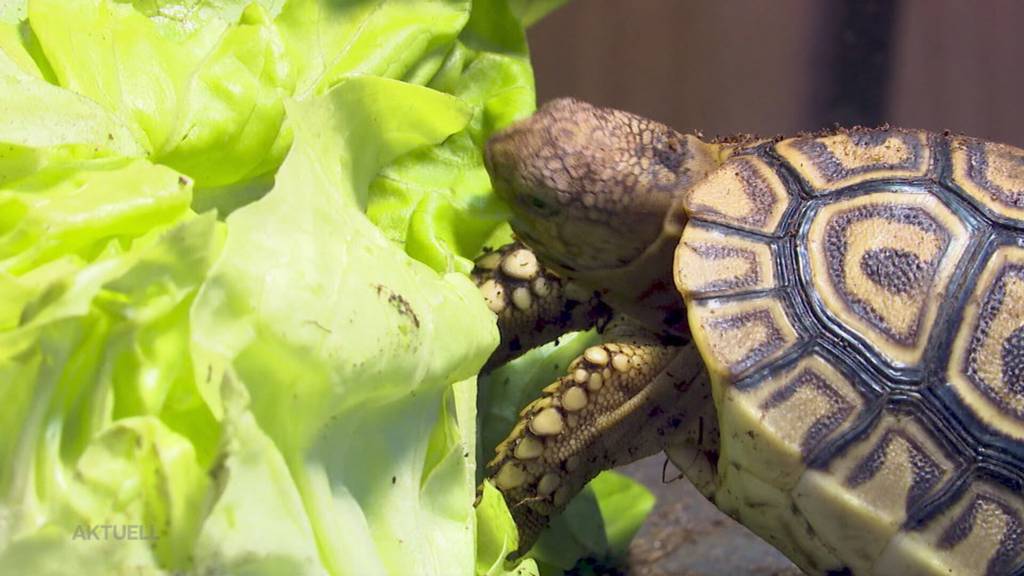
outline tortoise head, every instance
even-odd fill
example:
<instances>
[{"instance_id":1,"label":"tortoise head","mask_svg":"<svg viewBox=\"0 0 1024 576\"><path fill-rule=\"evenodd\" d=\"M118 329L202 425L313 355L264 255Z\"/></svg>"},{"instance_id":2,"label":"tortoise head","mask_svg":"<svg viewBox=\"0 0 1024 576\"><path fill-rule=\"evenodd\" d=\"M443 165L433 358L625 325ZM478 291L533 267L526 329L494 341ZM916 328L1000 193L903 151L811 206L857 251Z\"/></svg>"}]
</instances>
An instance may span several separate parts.
<instances>
[{"instance_id":1,"label":"tortoise head","mask_svg":"<svg viewBox=\"0 0 1024 576\"><path fill-rule=\"evenodd\" d=\"M496 192L513 208L513 230L550 265L579 273L616 270L634 264L663 233L663 226L675 198L719 163L717 146L703 143L695 136L681 134L662 124L621 111L596 107L574 99L559 99L546 104L537 113L494 136L487 144L486 161Z\"/></svg>"}]
</instances>

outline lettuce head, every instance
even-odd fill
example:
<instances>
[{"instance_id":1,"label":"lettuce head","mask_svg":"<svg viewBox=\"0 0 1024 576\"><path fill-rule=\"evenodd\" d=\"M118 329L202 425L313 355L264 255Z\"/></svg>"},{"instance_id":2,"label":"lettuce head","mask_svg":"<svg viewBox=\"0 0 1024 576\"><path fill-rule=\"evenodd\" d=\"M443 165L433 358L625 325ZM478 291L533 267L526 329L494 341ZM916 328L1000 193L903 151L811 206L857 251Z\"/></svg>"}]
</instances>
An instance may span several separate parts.
<instances>
[{"instance_id":1,"label":"lettuce head","mask_svg":"<svg viewBox=\"0 0 1024 576\"><path fill-rule=\"evenodd\" d=\"M545 376L553 356L568 357L589 335L538 351L490 378L496 392L478 396L477 373L498 340L493 318L466 274L483 247L509 239L505 209L492 193L480 150L491 133L534 111L535 94L523 27L561 3L553 0L16 0L0 3L0 397L0 573L77 574L527 574L570 568L579 556L620 552L651 503L643 490L617 475L601 477L529 558L512 564L504 558L516 545L515 529L500 494L479 478L478 461L506 431L517 406Z\"/></svg>"}]
</instances>

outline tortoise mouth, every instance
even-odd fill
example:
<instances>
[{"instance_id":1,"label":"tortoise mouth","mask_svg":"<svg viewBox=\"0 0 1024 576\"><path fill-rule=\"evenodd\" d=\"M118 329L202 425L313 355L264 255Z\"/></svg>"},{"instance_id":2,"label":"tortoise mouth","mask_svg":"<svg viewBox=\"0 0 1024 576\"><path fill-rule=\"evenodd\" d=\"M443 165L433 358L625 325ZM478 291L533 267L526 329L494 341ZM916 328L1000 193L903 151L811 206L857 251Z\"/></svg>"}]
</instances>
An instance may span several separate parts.
<instances>
[{"instance_id":1,"label":"tortoise mouth","mask_svg":"<svg viewBox=\"0 0 1024 576\"><path fill-rule=\"evenodd\" d=\"M571 256L561 254L565 249L550 251L547 247L550 242L541 241L537 236L533 235L529 228L522 228L515 225L515 221L513 221L512 227L516 237L532 250L545 265L553 268L557 271L568 272L575 272L580 271L579 261L571 259Z\"/></svg>"},{"instance_id":2,"label":"tortoise mouth","mask_svg":"<svg viewBox=\"0 0 1024 576\"><path fill-rule=\"evenodd\" d=\"M552 215L557 206L559 192L564 195L573 188L574 183L568 174L554 174L560 168L562 152L557 141L549 132L542 118L534 116L513 125L492 136L485 146L484 163L497 195L510 205L520 206L527 211L543 217Z\"/></svg>"}]
</instances>

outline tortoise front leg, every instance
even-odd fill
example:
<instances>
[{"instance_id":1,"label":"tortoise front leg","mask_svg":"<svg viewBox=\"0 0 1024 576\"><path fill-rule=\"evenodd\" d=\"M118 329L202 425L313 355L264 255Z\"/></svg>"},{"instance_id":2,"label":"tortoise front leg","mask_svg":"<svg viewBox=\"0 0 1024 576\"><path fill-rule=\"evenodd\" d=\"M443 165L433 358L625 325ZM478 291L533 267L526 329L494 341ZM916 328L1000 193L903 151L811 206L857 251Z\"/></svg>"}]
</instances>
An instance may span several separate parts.
<instances>
[{"instance_id":1,"label":"tortoise front leg","mask_svg":"<svg viewBox=\"0 0 1024 576\"><path fill-rule=\"evenodd\" d=\"M532 251L519 242L515 242L477 258L472 276L491 310L497 313L501 342L484 367L485 372L503 364L535 347L551 341L568 332L588 329L609 319L612 312L595 293L563 280L539 264Z\"/></svg>"},{"instance_id":2,"label":"tortoise front leg","mask_svg":"<svg viewBox=\"0 0 1024 576\"><path fill-rule=\"evenodd\" d=\"M520 419L510 434L496 449L496 456L488 465L488 476L505 497L520 532L520 553L529 549L552 515L557 513L600 471L622 465L663 450L669 444L687 443L717 448L717 433L710 394L706 372L693 345L666 341L621 316L609 323L604 344L591 347L570 364L567 375L545 388L542 396L520 412Z\"/></svg>"}]
</instances>

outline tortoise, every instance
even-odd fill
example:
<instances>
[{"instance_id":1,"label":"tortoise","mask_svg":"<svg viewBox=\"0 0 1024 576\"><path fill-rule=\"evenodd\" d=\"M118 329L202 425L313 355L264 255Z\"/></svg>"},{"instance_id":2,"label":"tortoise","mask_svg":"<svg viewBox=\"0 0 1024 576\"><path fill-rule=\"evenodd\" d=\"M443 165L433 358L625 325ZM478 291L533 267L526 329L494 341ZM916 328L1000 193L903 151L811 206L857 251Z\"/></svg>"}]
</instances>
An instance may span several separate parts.
<instances>
[{"instance_id":1,"label":"tortoise","mask_svg":"<svg viewBox=\"0 0 1024 576\"><path fill-rule=\"evenodd\" d=\"M562 98L496 135L487 143L486 162L496 193L510 205L516 243L479 257L473 275L488 305L497 313L502 342L488 366L496 366L560 334L597 325L603 340L583 353L527 407L488 467L489 478L505 497L527 550L548 521L598 472L662 451L709 500L771 544L809 574L1024 574L1024 150L965 136L889 127L841 129L774 139L742 137L710 142L629 113Z\"/></svg>"}]
</instances>

